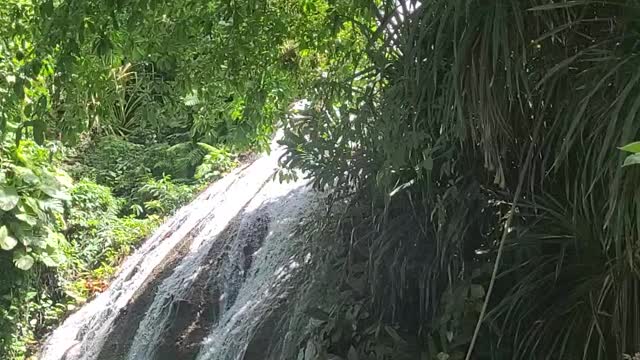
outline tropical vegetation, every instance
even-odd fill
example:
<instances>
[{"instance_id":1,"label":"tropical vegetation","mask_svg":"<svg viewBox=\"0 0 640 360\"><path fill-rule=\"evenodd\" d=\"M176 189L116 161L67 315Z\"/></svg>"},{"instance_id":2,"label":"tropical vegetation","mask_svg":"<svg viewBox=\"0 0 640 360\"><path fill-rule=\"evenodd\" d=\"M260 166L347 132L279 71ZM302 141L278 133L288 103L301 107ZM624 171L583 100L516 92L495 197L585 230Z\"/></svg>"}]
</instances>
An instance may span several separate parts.
<instances>
[{"instance_id":1,"label":"tropical vegetation","mask_svg":"<svg viewBox=\"0 0 640 360\"><path fill-rule=\"evenodd\" d=\"M614 359L637 353L640 342L639 256L638 174L637 162L637 143L622 147L640 136L639 36L638 1L459 1L394 2L381 12L376 29L357 27L369 46L352 81L326 96L316 96L303 114L290 120L286 165L303 167L317 187L334 189L347 198L348 207L341 232L365 266L365 276L373 312L388 323L397 324L424 350L428 359Z\"/></svg>"},{"instance_id":2,"label":"tropical vegetation","mask_svg":"<svg viewBox=\"0 0 640 360\"><path fill-rule=\"evenodd\" d=\"M427 1L365 0L106 0L6 0L0 3L0 330L0 358L19 359L33 355L39 339L68 312L105 287L122 259L164 219L200 189L235 167L242 152L267 150L275 129L284 128L281 180L288 180L300 168L318 190L330 192L335 211L325 222L336 231L322 242L335 245L340 271L339 281L352 289L331 312L320 316L328 328L316 336L324 351L343 358L506 359L632 359L640 350L640 193L638 189L640 139L640 3L636 0L431 0ZM345 334L327 336L347 317L362 333L343 346Z\"/></svg>"},{"instance_id":3,"label":"tropical vegetation","mask_svg":"<svg viewBox=\"0 0 640 360\"><path fill-rule=\"evenodd\" d=\"M64 315L104 288L122 260L174 210L191 199L195 193L236 166L240 153L268 148L275 123L286 110L301 84L318 71L319 55L309 50L300 54L298 47L322 42L324 34L308 31L326 19L308 5L295 2L253 2L241 5L233 1L105 1L11 0L0 3L0 248L0 358L20 359L34 355L38 342ZM305 34L294 42L292 34Z\"/></svg>"}]
</instances>

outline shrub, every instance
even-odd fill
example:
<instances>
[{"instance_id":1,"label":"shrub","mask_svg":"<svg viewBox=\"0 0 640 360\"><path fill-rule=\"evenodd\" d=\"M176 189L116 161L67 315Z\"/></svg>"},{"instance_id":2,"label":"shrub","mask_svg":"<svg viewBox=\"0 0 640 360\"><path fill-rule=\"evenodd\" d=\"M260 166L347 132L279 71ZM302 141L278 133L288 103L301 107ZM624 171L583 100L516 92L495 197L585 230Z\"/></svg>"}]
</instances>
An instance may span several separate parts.
<instances>
[{"instance_id":1,"label":"shrub","mask_svg":"<svg viewBox=\"0 0 640 360\"><path fill-rule=\"evenodd\" d=\"M206 152L192 142L185 142L170 146L163 144L157 145L159 151L149 151L148 156L147 164L152 166L154 175L158 178L168 175L175 179L192 179L197 168L202 162Z\"/></svg>"},{"instance_id":2,"label":"shrub","mask_svg":"<svg viewBox=\"0 0 640 360\"><path fill-rule=\"evenodd\" d=\"M82 179L74 186L71 192L71 203L72 211L70 211L71 222L83 226L88 225L88 220L97 217L111 217L117 215L122 205L122 201L114 197L108 187L96 184L96 183L87 179Z\"/></svg>"},{"instance_id":3,"label":"shrub","mask_svg":"<svg viewBox=\"0 0 640 360\"><path fill-rule=\"evenodd\" d=\"M237 162L232 155L227 149L220 147L215 147L202 143L198 143L202 148L207 151L202 164L197 167L195 174L195 178L202 182L208 182L220 178L221 176L237 166Z\"/></svg>"},{"instance_id":4,"label":"shrub","mask_svg":"<svg viewBox=\"0 0 640 360\"><path fill-rule=\"evenodd\" d=\"M15 268L8 268L3 271L0 282L0 353L3 359L25 359L28 353L32 352L37 346L37 339L51 330L63 313L67 311L69 306L66 300L62 298L57 288L56 269L48 268L43 265L36 263L30 271L25 271ZM0 265L9 258L6 253L0 253Z\"/></svg>"},{"instance_id":5,"label":"shrub","mask_svg":"<svg viewBox=\"0 0 640 360\"><path fill-rule=\"evenodd\" d=\"M133 196L134 205L137 209L138 215L147 214L154 214L165 215L170 213L182 205L188 202L193 194L193 190L191 186L173 182L170 176L164 176L161 180L150 179L141 187L136 192Z\"/></svg>"},{"instance_id":6,"label":"shrub","mask_svg":"<svg viewBox=\"0 0 640 360\"><path fill-rule=\"evenodd\" d=\"M64 210L64 204L69 198L67 190L72 180L62 171L49 165L50 153L45 149L25 140L19 146L10 148L2 155L8 158L0 164L0 249L13 253L13 264L23 270L29 270L37 260L48 266L56 266L65 260L59 248L65 241L59 232L61 216Z\"/></svg>"},{"instance_id":7,"label":"shrub","mask_svg":"<svg viewBox=\"0 0 640 360\"><path fill-rule=\"evenodd\" d=\"M433 317L449 305L440 294L472 279L474 271L493 261L493 268L480 284L488 291L473 336L453 334L463 340L467 358L622 358L622 354L636 352L640 329L638 231L639 172L636 166L623 167L625 156L616 149L640 136L640 108L638 24L633 1L432 1L412 12L389 14L403 20L373 33L363 29L371 45L360 72L354 71L348 86L340 87L331 78L305 113L291 120L291 130L284 141L288 148L283 164L303 168L318 187L337 187L345 193L358 192L366 200L359 204L377 215L365 229L375 229L372 242L354 236L352 243L368 243L371 288L382 289L371 296L382 312L411 312L420 324L433 324ZM412 258L417 249L426 247L425 258ZM634 154L625 161L633 165L639 158ZM416 230L407 235L405 221ZM380 275L389 277L383 288ZM406 300L416 298L421 301L413 305ZM399 205L399 215L389 211ZM495 356L493 349L500 349L502 356Z\"/></svg>"},{"instance_id":8,"label":"shrub","mask_svg":"<svg viewBox=\"0 0 640 360\"><path fill-rule=\"evenodd\" d=\"M84 176L89 176L95 179L98 184L110 187L114 195L121 196L127 196L134 192L138 184L143 183L151 177L151 172L144 160L145 147L141 145L128 142L120 138L113 136L109 136L100 140L84 157L84 163L86 166L83 170L88 172L88 174L75 174L81 177Z\"/></svg>"},{"instance_id":9,"label":"shrub","mask_svg":"<svg viewBox=\"0 0 640 360\"><path fill-rule=\"evenodd\" d=\"M113 197L109 188L83 178L73 189L71 193L71 205L67 235L71 243L73 250L71 254L74 260L79 260L78 264L82 264L82 268L92 269L98 265L104 251L110 247L112 243L109 234L111 225L116 219L123 201Z\"/></svg>"},{"instance_id":10,"label":"shrub","mask_svg":"<svg viewBox=\"0 0 640 360\"><path fill-rule=\"evenodd\" d=\"M108 250L102 264L104 266L111 267L115 266L127 256L140 242L151 234L156 227L160 225L162 218L157 216L150 216L144 219L138 219L134 217L129 217L119 218L111 224L110 233L113 240L112 245Z\"/></svg>"}]
</instances>

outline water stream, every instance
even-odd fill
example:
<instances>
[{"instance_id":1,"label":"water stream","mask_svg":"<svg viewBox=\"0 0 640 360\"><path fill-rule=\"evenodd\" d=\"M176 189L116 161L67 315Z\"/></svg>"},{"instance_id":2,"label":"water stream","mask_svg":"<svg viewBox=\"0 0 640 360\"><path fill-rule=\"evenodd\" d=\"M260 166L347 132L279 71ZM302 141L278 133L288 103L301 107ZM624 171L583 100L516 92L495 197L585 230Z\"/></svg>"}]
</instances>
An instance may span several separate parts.
<instances>
[{"instance_id":1,"label":"water stream","mask_svg":"<svg viewBox=\"0 0 640 360\"><path fill-rule=\"evenodd\" d=\"M294 251L296 229L304 218L313 212L318 197L301 182L280 183L273 180L281 150L276 150L235 171L210 186L191 203L180 210L154 233L123 265L109 288L66 319L49 337L39 354L41 360L69 360L236 359L243 359L260 345L260 333L288 293L288 280L305 265L305 259Z\"/></svg>"}]
</instances>

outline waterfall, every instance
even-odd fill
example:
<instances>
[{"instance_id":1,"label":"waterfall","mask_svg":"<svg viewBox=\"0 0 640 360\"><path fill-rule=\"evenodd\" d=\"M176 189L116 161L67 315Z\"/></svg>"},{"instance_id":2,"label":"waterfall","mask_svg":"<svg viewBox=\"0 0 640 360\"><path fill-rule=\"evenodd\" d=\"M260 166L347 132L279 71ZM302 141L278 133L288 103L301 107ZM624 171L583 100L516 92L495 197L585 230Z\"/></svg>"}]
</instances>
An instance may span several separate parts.
<instances>
[{"instance_id":1,"label":"waterfall","mask_svg":"<svg viewBox=\"0 0 640 360\"><path fill-rule=\"evenodd\" d=\"M109 288L66 319L48 338L40 353L41 360L77 360L112 359L133 360L172 359L239 359L249 352L257 333L287 295L289 280L309 261L293 250L301 240L296 231L304 217L312 216L320 198L301 181L282 183L273 180L282 148L276 150L233 172L210 186L191 203L180 210L154 233L122 266Z\"/></svg>"}]
</instances>

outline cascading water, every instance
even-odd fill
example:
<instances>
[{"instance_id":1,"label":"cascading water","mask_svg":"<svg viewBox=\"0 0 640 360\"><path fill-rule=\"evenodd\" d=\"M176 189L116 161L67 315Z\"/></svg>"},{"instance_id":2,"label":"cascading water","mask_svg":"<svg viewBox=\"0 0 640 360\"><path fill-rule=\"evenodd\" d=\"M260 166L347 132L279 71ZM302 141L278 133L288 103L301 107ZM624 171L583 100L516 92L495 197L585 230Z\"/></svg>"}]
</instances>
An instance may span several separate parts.
<instances>
[{"instance_id":1,"label":"cascading water","mask_svg":"<svg viewBox=\"0 0 640 360\"><path fill-rule=\"evenodd\" d=\"M239 359L250 353L260 339L261 330L287 294L289 279L310 260L293 251L296 229L302 220L317 208L318 196L301 182L281 183L272 180L282 151L278 149L246 166L233 172L211 186L191 203L180 210L168 221L126 261L109 288L68 318L48 339L40 354L41 360L75 360L114 359L140 360L163 359Z\"/></svg>"}]
</instances>

